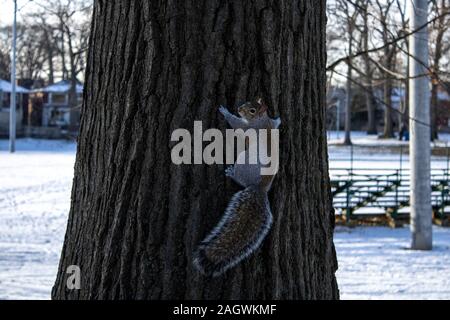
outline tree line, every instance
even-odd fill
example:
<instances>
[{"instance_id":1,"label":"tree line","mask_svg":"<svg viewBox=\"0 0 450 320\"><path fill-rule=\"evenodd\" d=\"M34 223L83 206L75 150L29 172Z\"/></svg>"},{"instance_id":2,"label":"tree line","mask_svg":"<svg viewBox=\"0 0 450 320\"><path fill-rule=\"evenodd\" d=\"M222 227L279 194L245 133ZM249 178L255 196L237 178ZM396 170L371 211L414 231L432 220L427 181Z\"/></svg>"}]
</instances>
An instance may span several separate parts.
<instances>
[{"instance_id":1,"label":"tree line","mask_svg":"<svg viewBox=\"0 0 450 320\"><path fill-rule=\"evenodd\" d=\"M75 83L84 77L83 73L85 68L92 6L92 1L82 0L44 0L37 2L31 2L33 9L23 13L19 7L18 13L17 34L17 58L16 65L18 79L39 80L46 84L53 83L58 80L70 80ZM0 78L9 80L11 64L10 55L12 43L12 25L0 26Z\"/></svg>"},{"instance_id":2,"label":"tree line","mask_svg":"<svg viewBox=\"0 0 450 320\"><path fill-rule=\"evenodd\" d=\"M368 134L379 134L384 138L394 137L394 119L398 119L398 128L408 126L409 61L414 58L409 53L408 36L416 30L409 30L408 0L333 0L327 2L327 25L328 83L345 87L345 143L351 143L350 133L352 128L352 103L355 99L355 91L360 93L359 103L365 107L367 115L366 130ZM19 9L17 52L17 78L22 79L40 80L45 83L52 83L59 79L70 80L75 85L78 80L83 80L88 42L92 7L92 0L43 0L33 3L35 9L32 13L22 14ZM448 55L450 51L450 0L431 0L429 8L429 22L426 26L430 35L430 49L429 74L432 80L431 93L431 115L432 137L437 139L437 112L439 87L450 92L448 81L450 77ZM2 26L0 30L0 79L10 79L11 26ZM395 88L401 88L405 93L405 99L400 108L394 108L392 102L392 93ZM377 106L381 105L384 111L382 132L378 132ZM76 98L74 93L71 100Z\"/></svg>"},{"instance_id":3,"label":"tree line","mask_svg":"<svg viewBox=\"0 0 450 320\"><path fill-rule=\"evenodd\" d=\"M363 93L365 106L367 114L367 124L366 129L368 134L374 134L379 133L381 137L389 138L394 136L394 113L399 117L399 128L408 126L408 109L409 73L409 61L416 58L410 54L408 42L409 36L419 30L409 30L409 10L415 10L409 0L337 0L328 2L328 27L327 32L329 64L327 68L329 85L339 83L345 86L346 91L345 104L345 138L344 143L351 144L350 136L352 121L352 93L358 90ZM448 85L449 73L449 60L447 56L450 50L450 0L432 0L429 5L428 22L423 28L427 28L429 33L429 49L430 55L428 73L431 79L431 126L433 139L437 137L437 122L438 90L439 86L450 93L450 89ZM395 88L401 88L405 93L405 99L400 108L393 108L392 93ZM382 105L384 110L384 125L382 133L377 130L376 105ZM382 95L376 94L377 89Z\"/></svg>"}]
</instances>

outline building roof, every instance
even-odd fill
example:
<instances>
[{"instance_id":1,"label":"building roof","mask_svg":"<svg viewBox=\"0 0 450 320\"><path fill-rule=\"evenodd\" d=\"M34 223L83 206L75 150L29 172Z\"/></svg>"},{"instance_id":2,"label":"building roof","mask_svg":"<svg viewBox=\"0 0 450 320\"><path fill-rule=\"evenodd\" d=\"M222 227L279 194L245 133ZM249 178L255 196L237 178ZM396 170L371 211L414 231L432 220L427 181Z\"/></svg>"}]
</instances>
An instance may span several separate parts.
<instances>
[{"instance_id":1,"label":"building roof","mask_svg":"<svg viewBox=\"0 0 450 320\"><path fill-rule=\"evenodd\" d=\"M11 82L4 80L0 79L0 91L7 92L9 92L9 94L12 90L12 86ZM28 93L29 91L29 90L23 87L16 85L16 93Z\"/></svg>"},{"instance_id":2,"label":"building roof","mask_svg":"<svg viewBox=\"0 0 450 320\"><path fill-rule=\"evenodd\" d=\"M447 91L441 90L439 92L438 90L437 97L438 95L438 100L449 101L450 101L450 95Z\"/></svg>"},{"instance_id":3,"label":"building roof","mask_svg":"<svg viewBox=\"0 0 450 320\"><path fill-rule=\"evenodd\" d=\"M39 92L58 93L68 93L71 85L69 80L62 80L60 81L42 88L40 88L32 90L32 92ZM83 89L83 85L79 83L77 83L76 88L76 92L78 93L82 93Z\"/></svg>"}]
</instances>

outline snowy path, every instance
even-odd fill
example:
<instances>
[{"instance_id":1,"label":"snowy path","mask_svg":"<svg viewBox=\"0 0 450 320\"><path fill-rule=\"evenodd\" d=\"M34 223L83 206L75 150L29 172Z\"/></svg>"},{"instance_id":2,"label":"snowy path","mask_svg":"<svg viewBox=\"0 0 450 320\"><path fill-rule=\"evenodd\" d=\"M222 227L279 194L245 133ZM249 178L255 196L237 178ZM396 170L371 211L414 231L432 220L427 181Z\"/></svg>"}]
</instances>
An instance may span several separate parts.
<instances>
[{"instance_id":1,"label":"snowy path","mask_svg":"<svg viewBox=\"0 0 450 320\"><path fill-rule=\"evenodd\" d=\"M18 142L18 153L10 155L7 151L7 141L0 139L0 299L48 299L56 275L59 257L65 230L69 207L75 150L75 144L62 141L53 141L22 139ZM434 250L430 252L417 252L406 249L409 243L409 230L405 228L393 230L379 227L357 228L351 229L339 227L336 231L335 238L339 264L337 275L342 299L450 299L450 228L434 228ZM398 165L396 161L387 158L382 167Z\"/></svg>"}]
</instances>

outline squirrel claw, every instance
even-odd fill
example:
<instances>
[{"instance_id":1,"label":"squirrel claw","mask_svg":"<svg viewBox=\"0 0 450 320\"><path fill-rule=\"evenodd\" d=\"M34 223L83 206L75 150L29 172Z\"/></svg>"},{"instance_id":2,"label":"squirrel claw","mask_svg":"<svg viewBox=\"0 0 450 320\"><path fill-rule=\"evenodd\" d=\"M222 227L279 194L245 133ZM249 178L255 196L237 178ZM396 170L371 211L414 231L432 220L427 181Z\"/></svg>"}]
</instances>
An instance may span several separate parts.
<instances>
[{"instance_id":1,"label":"squirrel claw","mask_svg":"<svg viewBox=\"0 0 450 320\"><path fill-rule=\"evenodd\" d=\"M232 165L228 167L225 170L225 175L228 177L233 177L234 175L234 166Z\"/></svg>"},{"instance_id":2,"label":"squirrel claw","mask_svg":"<svg viewBox=\"0 0 450 320\"><path fill-rule=\"evenodd\" d=\"M220 112L225 115L225 114L229 113L228 112L227 108L222 105L220 105L219 109L219 113Z\"/></svg>"}]
</instances>

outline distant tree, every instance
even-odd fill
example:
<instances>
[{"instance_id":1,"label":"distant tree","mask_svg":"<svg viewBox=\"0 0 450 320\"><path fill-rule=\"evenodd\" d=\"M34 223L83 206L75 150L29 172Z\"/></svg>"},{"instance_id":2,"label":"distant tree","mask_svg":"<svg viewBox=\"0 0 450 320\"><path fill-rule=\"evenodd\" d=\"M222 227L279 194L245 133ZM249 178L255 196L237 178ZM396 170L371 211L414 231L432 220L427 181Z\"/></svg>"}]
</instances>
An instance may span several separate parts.
<instances>
[{"instance_id":1,"label":"distant tree","mask_svg":"<svg viewBox=\"0 0 450 320\"><path fill-rule=\"evenodd\" d=\"M346 81L345 117L345 128L344 145L351 145L352 115L352 83L354 66L353 65L354 61L351 57L357 42L357 23L359 15L359 10L357 10L357 6L353 3L346 0L338 0L334 2L333 8L331 11L337 18L340 23L338 30L340 30L342 36L345 41L346 52L349 58L346 61L347 64Z\"/></svg>"},{"instance_id":2,"label":"distant tree","mask_svg":"<svg viewBox=\"0 0 450 320\"><path fill-rule=\"evenodd\" d=\"M38 77L42 70L42 65L43 61L41 44L39 36L39 28L35 25L25 22L17 23L17 41L16 48L17 52L16 69L18 78L27 79L34 79ZM10 60L12 40L12 26L8 25L0 28L0 54L6 58L0 60L1 73L3 74L2 78L10 79L10 74L11 60Z\"/></svg>"},{"instance_id":3,"label":"distant tree","mask_svg":"<svg viewBox=\"0 0 450 320\"><path fill-rule=\"evenodd\" d=\"M375 0L375 5L377 18L381 27L376 27L375 29L379 34L383 45L382 56L378 65L379 66L379 70L383 78L383 91L384 113L384 128L382 137L386 138L390 138L394 136L393 116L392 105L393 83L392 77L388 70L391 71L395 70L396 55L397 51L395 45L388 45L392 40L390 29L391 21L392 10L395 0Z\"/></svg>"},{"instance_id":4,"label":"distant tree","mask_svg":"<svg viewBox=\"0 0 450 320\"><path fill-rule=\"evenodd\" d=\"M43 66L46 60L42 38L41 39L42 33L39 25L37 25L28 21L23 21L18 27L17 57L17 77L20 79L38 79L41 75L43 71Z\"/></svg>"},{"instance_id":5,"label":"distant tree","mask_svg":"<svg viewBox=\"0 0 450 320\"><path fill-rule=\"evenodd\" d=\"M394 120L399 119L399 128L407 126L409 118L408 113L409 79L409 65L411 60L418 59L411 55L408 42L409 37L420 30L410 30L408 16L406 12L406 2L402 0L347 0L340 6L341 10L330 12L339 14L329 14L328 32L333 34L332 41L328 43L331 61L327 68L331 76L340 76L348 79L351 73L344 74L341 67L345 63L352 65L351 83L366 90L366 103L368 111L368 132L374 132L375 121L369 120L375 118L369 110L375 112L374 101L385 108L383 137L392 137L394 133ZM448 0L432 0L431 10L427 24L432 41L430 41L431 63L428 71L433 78L434 84L431 95L432 105L436 106L438 85L450 90L444 83L449 74L448 70L449 66L448 59L443 58L450 49L445 44L447 43L450 14ZM360 41L351 54L342 52L340 57L335 55L336 48L349 46L350 39L346 36L348 28L342 29L346 24L346 13L350 13L351 7L360 12L356 20L356 30L354 38ZM404 100L398 109L392 105L393 88L404 88ZM374 92L373 87L382 88L383 94L381 98ZM328 8L336 8L340 1L329 1ZM432 111L432 125L436 133L436 117ZM341 30L341 40L335 35Z\"/></svg>"},{"instance_id":6,"label":"distant tree","mask_svg":"<svg viewBox=\"0 0 450 320\"><path fill-rule=\"evenodd\" d=\"M404 72L405 76L404 79L400 79L399 81L404 89L402 105L400 111L399 124L398 128L399 130L399 134L398 138L403 139L402 133L402 129L407 129L409 126L409 89L410 67L410 58L409 42L407 37L405 40L397 42L396 46L406 61L404 68ZM407 5L409 4L404 1L400 0L396 0L396 9L400 18L400 26L399 30L397 34L401 36L409 32L409 18L407 14Z\"/></svg>"},{"instance_id":7,"label":"distant tree","mask_svg":"<svg viewBox=\"0 0 450 320\"><path fill-rule=\"evenodd\" d=\"M3 79L9 79L11 71L10 73L11 62L10 58L11 38L11 34L9 28L5 27L0 27L0 78Z\"/></svg>"},{"instance_id":8,"label":"distant tree","mask_svg":"<svg viewBox=\"0 0 450 320\"><path fill-rule=\"evenodd\" d=\"M46 74L46 78L49 83L54 83L56 76L59 63L57 59L58 51L58 45L59 39L57 35L57 28L55 24L48 21L51 20L47 12L41 10L37 12L29 13L27 17L31 22L37 26L35 36L39 38L43 52L44 58L44 63L42 67L43 70Z\"/></svg>"},{"instance_id":9,"label":"distant tree","mask_svg":"<svg viewBox=\"0 0 450 320\"><path fill-rule=\"evenodd\" d=\"M370 48L369 44L370 42L371 32L369 24L371 23L370 15L371 9L371 0L363 0L358 2L359 7L357 8L360 10L362 19L361 34L361 39L362 43L361 49L367 52L362 57L363 68L364 72L365 101L367 110L367 134L377 134L376 104L373 97L374 93L373 83L374 73L373 63L372 62L368 51Z\"/></svg>"},{"instance_id":10,"label":"distant tree","mask_svg":"<svg viewBox=\"0 0 450 320\"><path fill-rule=\"evenodd\" d=\"M86 1L81 1L77 2L68 0L66 5L60 5L55 12L55 14L59 21L59 25L62 39L61 44L60 51L63 60L67 53L69 61L68 66L68 78L71 84L68 100L71 111L70 119L71 119L70 127L73 131L78 127L78 121L76 115L78 114L74 109L78 107L76 88L78 81L78 74L83 71L85 66L84 61L84 55L87 50L89 25L86 19L82 24L77 24L75 18L76 14L90 9L90 5L87 5ZM67 71L66 64L64 61L63 66Z\"/></svg>"},{"instance_id":11,"label":"distant tree","mask_svg":"<svg viewBox=\"0 0 450 320\"><path fill-rule=\"evenodd\" d=\"M71 81L72 85L68 103L72 106L77 106L77 98L75 92L75 86L79 79L83 77L90 24L92 1L86 0L43 0L35 3L36 10L27 14L21 15L21 20L17 27L18 32L17 43L17 77L36 80L42 78L51 84L58 78ZM9 56L11 49L11 26L0 27L0 57L5 57L0 60L0 73L4 77L9 74L10 62Z\"/></svg>"},{"instance_id":12,"label":"distant tree","mask_svg":"<svg viewBox=\"0 0 450 320\"><path fill-rule=\"evenodd\" d=\"M40 17L45 16L45 20L41 18L41 24L44 36L43 41L46 46L47 55L50 69L50 77L53 77L53 57L55 49L60 58L61 70L63 79L69 80L71 84L68 96L68 102L71 112L69 129L75 130L78 125L77 108L79 108L76 90L76 86L78 82L78 76L85 70L85 55L87 50L89 29L90 27L89 22L92 6L92 1L84 0L44 0L40 6L44 9L39 13ZM52 36L55 41L57 47L55 48L47 42ZM50 20L56 22L51 29L47 23Z\"/></svg>"},{"instance_id":13,"label":"distant tree","mask_svg":"<svg viewBox=\"0 0 450 320\"><path fill-rule=\"evenodd\" d=\"M432 17L433 16L439 17L430 27L430 67L433 73L432 77L431 98L430 108L431 114L431 139L434 140L438 138L437 110L438 106L438 90L442 83L439 79L442 77L446 78L445 73L441 68L444 61L450 51L450 37L449 33L450 25L450 0L436 0L431 2L430 9ZM444 14L448 12L448 16Z\"/></svg>"}]
</instances>

